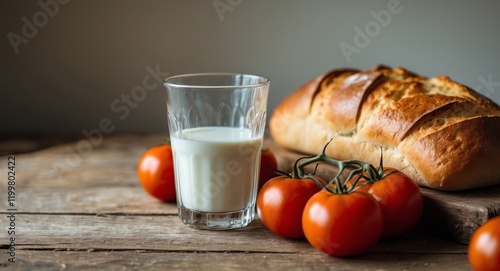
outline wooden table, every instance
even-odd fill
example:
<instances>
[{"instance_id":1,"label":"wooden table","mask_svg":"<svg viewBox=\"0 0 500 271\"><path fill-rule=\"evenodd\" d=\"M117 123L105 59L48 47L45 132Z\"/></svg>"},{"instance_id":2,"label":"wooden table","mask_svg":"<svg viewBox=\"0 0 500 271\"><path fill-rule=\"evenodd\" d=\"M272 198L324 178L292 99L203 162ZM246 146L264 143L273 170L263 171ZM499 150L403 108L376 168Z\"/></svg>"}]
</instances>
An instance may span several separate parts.
<instances>
[{"instance_id":1,"label":"wooden table","mask_svg":"<svg viewBox=\"0 0 500 271\"><path fill-rule=\"evenodd\" d=\"M193 270L201 268L205 270L448 270L470 270L467 258L467 246L431 235L416 231L394 240L382 241L364 255L348 258L337 258L328 256L316 250L305 240L286 240L275 235L266 229L258 219L244 229L229 231L213 231L195 230L184 225L179 221L175 204L163 203L152 198L143 191L136 176L136 166L139 158L144 151L162 141L165 135L121 134L117 135L95 136L92 141L85 138L69 142L52 138L41 140L3 140L0 145L1 156L0 213L0 270ZM15 157L15 197L12 208L8 206L8 157ZM15 235L8 234L8 226L14 226ZM15 255L15 263L8 261ZM14 254L9 254L14 246Z\"/></svg>"}]
</instances>

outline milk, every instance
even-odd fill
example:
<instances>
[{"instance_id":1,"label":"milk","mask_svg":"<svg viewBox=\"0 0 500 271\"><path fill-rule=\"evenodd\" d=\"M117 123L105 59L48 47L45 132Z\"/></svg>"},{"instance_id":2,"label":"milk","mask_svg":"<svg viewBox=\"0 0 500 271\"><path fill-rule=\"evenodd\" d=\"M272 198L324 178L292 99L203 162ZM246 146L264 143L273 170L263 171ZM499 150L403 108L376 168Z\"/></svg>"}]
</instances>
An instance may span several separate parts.
<instances>
[{"instance_id":1,"label":"milk","mask_svg":"<svg viewBox=\"0 0 500 271\"><path fill-rule=\"evenodd\" d=\"M260 150L262 146L262 137L252 138L250 130L228 127L203 127L199 128L187 129L182 131L182 139L171 135L171 144L174 157L177 198L184 207L197 211L208 212L228 212L241 210L247 208L255 199L260 163Z\"/></svg>"}]
</instances>

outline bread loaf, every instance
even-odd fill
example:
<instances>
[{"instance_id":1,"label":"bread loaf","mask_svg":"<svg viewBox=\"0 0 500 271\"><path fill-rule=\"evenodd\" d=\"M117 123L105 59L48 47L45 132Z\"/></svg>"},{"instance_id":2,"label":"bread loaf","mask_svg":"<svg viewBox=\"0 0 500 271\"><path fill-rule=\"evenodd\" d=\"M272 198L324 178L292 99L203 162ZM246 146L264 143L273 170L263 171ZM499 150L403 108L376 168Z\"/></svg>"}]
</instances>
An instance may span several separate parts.
<instances>
[{"instance_id":1,"label":"bread loaf","mask_svg":"<svg viewBox=\"0 0 500 271\"><path fill-rule=\"evenodd\" d=\"M273 140L281 147L307 154L318 154L328 140L332 139L325 154L334 158L343 160L350 159L362 160L378 166L382 149L385 166L396 168L408 175L419 185L441 190L454 191L500 184L500 107L492 101L467 87L454 81L445 76L427 78L400 68L378 66L365 71L350 69L333 70L310 81L282 101L270 117L270 129Z\"/></svg>"}]
</instances>

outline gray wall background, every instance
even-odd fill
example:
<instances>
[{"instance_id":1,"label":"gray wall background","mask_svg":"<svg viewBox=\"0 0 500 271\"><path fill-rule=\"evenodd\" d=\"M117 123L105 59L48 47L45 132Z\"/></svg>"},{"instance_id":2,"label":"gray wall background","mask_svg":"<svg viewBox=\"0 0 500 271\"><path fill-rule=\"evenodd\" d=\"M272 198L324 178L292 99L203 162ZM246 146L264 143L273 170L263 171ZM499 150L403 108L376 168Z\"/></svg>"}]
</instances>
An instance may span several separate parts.
<instances>
[{"instance_id":1,"label":"gray wall background","mask_svg":"<svg viewBox=\"0 0 500 271\"><path fill-rule=\"evenodd\" d=\"M267 76L272 80L269 101L269 113L287 95L308 80L333 68L350 67L365 69L381 63L393 66L402 66L427 76L448 75L453 79L476 89L500 103L500 1L431 0L330 1L198 0L173 1L147 0L44 0L38 1L4 0L0 11L1 29L1 68L0 133L36 133L79 132L83 130L99 129L102 120L109 121L116 131L162 132L167 130L165 90L154 78L183 73L218 71L246 72ZM348 45L355 51L348 55L341 50Z\"/></svg>"}]
</instances>

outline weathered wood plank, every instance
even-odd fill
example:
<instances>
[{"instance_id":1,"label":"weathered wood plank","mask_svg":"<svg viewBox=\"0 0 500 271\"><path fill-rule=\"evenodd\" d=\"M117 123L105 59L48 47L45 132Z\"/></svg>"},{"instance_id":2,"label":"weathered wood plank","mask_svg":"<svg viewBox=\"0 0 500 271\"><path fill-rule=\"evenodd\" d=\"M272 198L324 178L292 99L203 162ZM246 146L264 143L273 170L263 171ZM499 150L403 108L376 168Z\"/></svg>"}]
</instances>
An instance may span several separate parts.
<instances>
[{"instance_id":1,"label":"weathered wood plank","mask_svg":"<svg viewBox=\"0 0 500 271\"><path fill-rule=\"evenodd\" d=\"M424 198L424 212L419 227L429 232L466 244L468 243L472 234L476 228L484 223L489 219L500 214L500 186L456 192L449 192L439 191L427 188L421 188ZM296 159L305 155L294 152L281 148L272 142L268 142L270 148L276 153L280 170L290 172ZM336 172L335 167L326 166L322 167L320 166L317 172L318 175L324 177L329 180Z\"/></svg>"},{"instance_id":2,"label":"weathered wood plank","mask_svg":"<svg viewBox=\"0 0 500 271\"><path fill-rule=\"evenodd\" d=\"M143 215L148 214L177 214L177 207L175 203L170 203L162 202L150 196L138 184L133 186L107 186L85 187L77 188L64 186L47 188L40 186L17 188L17 194L16 205L18 212L29 213L75 214L139 214ZM6 194L0 196L0 210L7 210L7 205Z\"/></svg>"},{"instance_id":3,"label":"weathered wood plank","mask_svg":"<svg viewBox=\"0 0 500 271\"><path fill-rule=\"evenodd\" d=\"M474 231L492 217L500 215L500 186L496 186L489 188L458 192L449 193L427 189L422 189L424 197L424 214L419 225L420 229L466 244L468 243Z\"/></svg>"},{"instance_id":4,"label":"weathered wood plank","mask_svg":"<svg viewBox=\"0 0 500 271\"><path fill-rule=\"evenodd\" d=\"M124 135L108 137L94 147L88 154L80 155L67 149L77 149L78 142L67 143L43 149L35 152L16 155L16 203L18 211L40 213L113 213L170 214L177 214L176 204L168 204L160 202L146 194L139 183L137 175L137 164L140 157L146 149L162 141L162 136L156 135ZM7 209L7 193L0 193L0 205L1 211ZM7 176L7 167L0 167L0 176ZM1 191L5 191L7 182L0 182ZM7 162L7 157L3 156L0 160ZM64 165L60 167L54 166L60 164Z\"/></svg>"},{"instance_id":5,"label":"weathered wood plank","mask_svg":"<svg viewBox=\"0 0 500 271\"><path fill-rule=\"evenodd\" d=\"M150 250L216 252L259 252L282 253L314 253L315 249L305 240L291 240L282 238L274 234L265 228L259 220L253 221L249 227L230 231L210 231L193 229L182 224L176 215L74 215L16 214L16 239L16 249L21 250L45 249L72 250L133 250L137 249ZM393 240L382 240L370 251L374 253L425 253L433 253L466 254L467 246L417 232L413 232ZM1 240L7 240L6 232L1 232ZM2 215L1 223L6 225L6 215Z\"/></svg>"},{"instance_id":6,"label":"weathered wood plank","mask_svg":"<svg viewBox=\"0 0 500 271\"><path fill-rule=\"evenodd\" d=\"M228 231L206 231L193 229L182 224L176 215L159 216L85 215L37 215L19 214L16 218L16 223L19 227L19 231L15 234L19 236L18 249L57 249L61 250L74 249L85 250L90 249L103 250L143 249L150 250L160 249L171 251L198 251L202 252L223 251L252 251L285 252L300 251L311 248L305 241L293 242L282 239L268 231L257 220L248 227L240 230ZM262 240L266 245L262 247Z\"/></svg>"},{"instance_id":7,"label":"weathered wood plank","mask_svg":"<svg viewBox=\"0 0 500 271\"><path fill-rule=\"evenodd\" d=\"M21 270L121 270L127 269L154 270L216 270L220 271L231 270L247 270L251 271L260 270L286 271L295 270L351 270L355 271L368 270L402 271L436 270L461 271L470 270L466 258L460 254L382 254L374 253L352 258L339 258L329 257L320 253L199 253L192 253L161 251L147 251L138 249L130 251L19 251L16 264L4 264L0 266L12 271Z\"/></svg>"},{"instance_id":8,"label":"weathered wood plank","mask_svg":"<svg viewBox=\"0 0 500 271\"><path fill-rule=\"evenodd\" d=\"M71 187L124 184L138 184L136 168L138 161L145 150L160 141L160 136L137 136L125 135L106 138L99 144L84 152L75 151L80 142L89 144L89 141L84 140L68 144L58 145L35 152L16 155L16 170L19 182L17 186L21 187L39 184L48 187L66 186ZM7 167L0 167L0 176L7 176ZM7 161L7 156L1 156L0 161ZM1 181L0 186L6 185Z\"/></svg>"}]
</instances>

